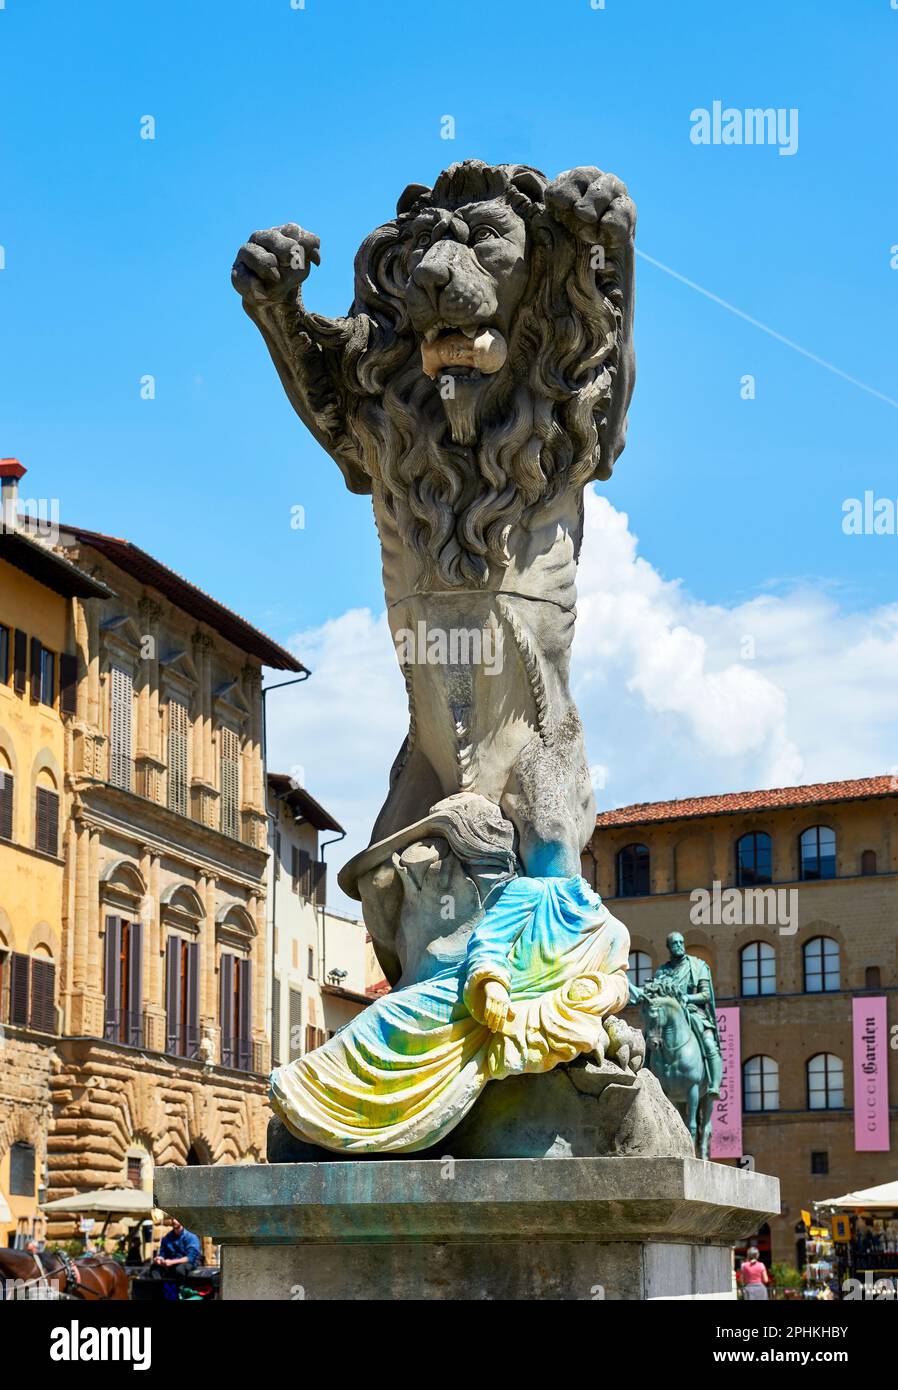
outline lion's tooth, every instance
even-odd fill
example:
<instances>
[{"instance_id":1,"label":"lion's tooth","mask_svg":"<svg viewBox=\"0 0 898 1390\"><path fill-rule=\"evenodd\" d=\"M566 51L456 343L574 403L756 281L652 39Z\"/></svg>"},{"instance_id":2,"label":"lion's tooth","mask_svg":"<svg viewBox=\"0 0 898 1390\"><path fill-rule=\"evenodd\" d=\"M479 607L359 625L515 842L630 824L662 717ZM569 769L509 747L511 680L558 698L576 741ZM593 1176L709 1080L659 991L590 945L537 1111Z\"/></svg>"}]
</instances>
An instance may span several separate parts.
<instances>
[{"instance_id":1,"label":"lion's tooth","mask_svg":"<svg viewBox=\"0 0 898 1390\"><path fill-rule=\"evenodd\" d=\"M427 329L424 335L424 339L427 344L432 343L436 338L440 330L437 325L434 325Z\"/></svg>"},{"instance_id":2,"label":"lion's tooth","mask_svg":"<svg viewBox=\"0 0 898 1390\"><path fill-rule=\"evenodd\" d=\"M503 336L494 329L484 329L475 339L473 345L473 365L485 374L492 374L500 370L507 358L507 345Z\"/></svg>"},{"instance_id":3,"label":"lion's tooth","mask_svg":"<svg viewBox=\"0 0 898 1390\"><path fill-rule=\"evenodd\" d=\"M473 339L477 337L480 330L476 325L469 327L462 327L462 331L466 337Z\"/></svg>"}]
</instances>

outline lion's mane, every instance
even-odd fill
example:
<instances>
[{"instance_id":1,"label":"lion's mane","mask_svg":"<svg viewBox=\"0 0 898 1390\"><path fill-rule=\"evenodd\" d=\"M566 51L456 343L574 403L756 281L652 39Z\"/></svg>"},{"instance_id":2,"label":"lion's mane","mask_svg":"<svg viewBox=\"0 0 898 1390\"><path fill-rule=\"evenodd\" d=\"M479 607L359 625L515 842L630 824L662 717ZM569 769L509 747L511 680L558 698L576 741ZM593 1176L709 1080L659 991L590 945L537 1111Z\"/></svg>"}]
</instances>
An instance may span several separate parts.
<instances>
[{"instance_id":1,"label":"lion's mane","mask_svg":"<svg viewBox=\"0 0 898 1390\"><path fill-rule=\"evenodd\" d=\"M530 167L465 161L442 172L431 191L415 184L400 199L398 217L373 231L356 257L356 295L349 319L368 317L370 330L345 345L342 368L346 430L359 454L363 469L423 565L421 588L435 581L452 587L485 583L492 563L504 563L509 529L566 488L581 486L594 477L607 478L623 446L633 378L631 335L633 207L622 184L597 170L573 170L551 182ZM502 198L527 222L529 279L509 336L507 366L482 388L477 445L466 447L453 442L436 385L421 370L419 341L409 322L404 297L404 226L427 209L455 209L472 201ZM612 195L589 199L597 178Z\"/></svg>"}]
</instances>

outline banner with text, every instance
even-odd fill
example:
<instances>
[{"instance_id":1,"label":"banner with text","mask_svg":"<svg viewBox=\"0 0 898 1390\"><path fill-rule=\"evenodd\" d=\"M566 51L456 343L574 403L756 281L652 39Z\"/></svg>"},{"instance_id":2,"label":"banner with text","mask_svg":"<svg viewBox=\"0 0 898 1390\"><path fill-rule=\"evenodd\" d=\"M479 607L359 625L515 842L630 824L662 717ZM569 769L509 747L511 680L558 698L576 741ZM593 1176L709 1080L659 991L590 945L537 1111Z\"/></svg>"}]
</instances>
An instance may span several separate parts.
<instances>
[{"instance_id":1,"label":"banner with text","mask_svg":"<svg viewBox=\"0 0 898 1390\"><path fill-rule=\"evenodd\" d=\"M888 1064L888 1045L887 1002L885 997L860 997L852 1001L855 1150L860 1151L889 1151Z\"/></svg>"},{"instance_id":2,"label":"banner with text","mask_svg":"<svg viewBox=\"0 0 898 1390\"><path fill-rule=\"evenodd\" d=\"M714 1106L710 1157L736 1159L742 1156L742 1098L741 1075L740 1012L738 1007L717 1009L717 1018L723 1063L723 1077L720 1096Z\"/></svg>"}]
</instances>

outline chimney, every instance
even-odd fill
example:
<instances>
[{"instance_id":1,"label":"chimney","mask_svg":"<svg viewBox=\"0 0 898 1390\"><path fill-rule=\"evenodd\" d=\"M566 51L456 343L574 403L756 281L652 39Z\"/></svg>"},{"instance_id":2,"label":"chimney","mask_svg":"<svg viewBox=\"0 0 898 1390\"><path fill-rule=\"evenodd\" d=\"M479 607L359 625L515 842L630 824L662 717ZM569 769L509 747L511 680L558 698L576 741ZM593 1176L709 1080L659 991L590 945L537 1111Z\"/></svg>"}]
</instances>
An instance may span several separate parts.
<instances>
[{"instance_id":1,"label":"chimney","mask_svg":"<svg viewBox=\"0 0 898 1390\"><path fill-rule=\"evenodd\" d=\"M0 462L0 529L7 531L15 531L18 526L18 483L28 470L15 458L2 458Z\"/></svg>"}]
</instances>

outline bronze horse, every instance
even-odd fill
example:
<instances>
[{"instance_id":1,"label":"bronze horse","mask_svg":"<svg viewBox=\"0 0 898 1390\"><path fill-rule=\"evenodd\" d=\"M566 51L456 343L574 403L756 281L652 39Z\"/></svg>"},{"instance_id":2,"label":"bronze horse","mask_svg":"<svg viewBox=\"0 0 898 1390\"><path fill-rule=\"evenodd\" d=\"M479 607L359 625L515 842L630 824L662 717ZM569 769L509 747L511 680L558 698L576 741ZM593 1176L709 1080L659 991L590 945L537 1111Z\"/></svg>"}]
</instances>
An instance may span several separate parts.
<instances>
[{"instance_id":1,"label":"bronze horse","mask_svg":"<svg viewBox=\"0 0 898 1390\"><path fill-rule=\"evenodd\" d=\"M6 1290L9 1281L16 1281L11 1298L27 1296L30 1288L38 1298L42 1289L49 1287L60 1297L92 1301L126 1301L129 1295L128 1276L119 1261L103 1255L90 1255L74 1259L56 1252L45 1252L39 1255L29 1250L0 1249L0 1280Z\"/></svg>"}]
</instances>

